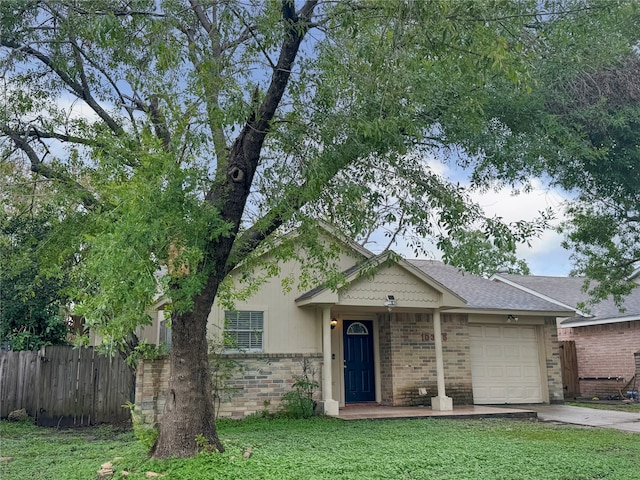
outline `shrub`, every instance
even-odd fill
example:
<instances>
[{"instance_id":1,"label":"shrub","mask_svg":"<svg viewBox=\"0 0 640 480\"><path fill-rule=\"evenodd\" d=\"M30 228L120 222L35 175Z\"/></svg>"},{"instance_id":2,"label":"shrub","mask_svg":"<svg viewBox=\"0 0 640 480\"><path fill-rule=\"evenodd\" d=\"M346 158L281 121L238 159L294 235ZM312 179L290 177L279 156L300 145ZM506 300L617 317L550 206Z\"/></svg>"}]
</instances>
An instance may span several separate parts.
<instances>
[{"instance_id":1,"label":"shrub","mask_svg":"<svg viewBox=\"0 0 640 480\"><path fill-rule=\"evenodd\" d=\"M295 379L292 390L286 393L283 397L282 403L285 416L292 418L309 418L314 415L315 403L313 399L313 395L319 384L314 380L315 372L310 362L306 358L302 363L302 375L294 377Z\"/></svg>"},{"instance_id":2,"label":"shrub","mask_svg":"<svg viewBox=\"0 0 640 480\"><path fill-rule=\"evenodd\" d=\"M139 412L135 411L135 403L128 402L122 406L129 409L131 413L132 424L135 437L139 443L143 445L146 449L151 450L157 440L159 434L158 429L154 426L144 423L143 417Z\"/></svg>"}]
</instances>

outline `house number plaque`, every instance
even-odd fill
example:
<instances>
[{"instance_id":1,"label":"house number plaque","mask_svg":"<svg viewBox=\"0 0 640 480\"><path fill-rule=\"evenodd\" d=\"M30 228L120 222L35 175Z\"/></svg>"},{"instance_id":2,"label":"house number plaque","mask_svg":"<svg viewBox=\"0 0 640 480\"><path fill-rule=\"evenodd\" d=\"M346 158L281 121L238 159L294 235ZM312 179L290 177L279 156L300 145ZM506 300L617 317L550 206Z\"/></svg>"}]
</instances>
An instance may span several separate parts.
<instances>
[{"instance_id":1,"label":"house number plaque","mask_svg":"<svg viewBox=\"0 0 640 480\"><path fill-rule=\"evenodd\" d=\"M435 336L434 334L422 333L421 336L421 340L424 342L430 342L435 341ZM442 339L443 341L447 341L447 333L442 333Z\"/></svg>"}]
</instances>

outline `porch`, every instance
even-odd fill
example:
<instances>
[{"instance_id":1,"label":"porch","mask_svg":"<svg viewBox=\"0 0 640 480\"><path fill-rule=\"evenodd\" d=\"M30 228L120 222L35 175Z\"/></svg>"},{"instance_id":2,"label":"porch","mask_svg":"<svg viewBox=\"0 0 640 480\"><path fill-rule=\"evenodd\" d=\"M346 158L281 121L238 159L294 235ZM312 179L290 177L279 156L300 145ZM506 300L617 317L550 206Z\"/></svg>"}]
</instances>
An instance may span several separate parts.
<instances>
[{"instance_id":1,"label":"porch","mask_svg":"<svg viewBox=\"0 0 640 480\"><path fill-rule=\"evenodd\" d=\"M470 405L454 406L453 410L445 411L438 411L426 406L405 407L399 406L384 406L376 404L362 404L360 405L350 405L340 408L338 418L343 420L382 419L412 419L432 417L436 418L457 419L503 418L524 419L537 419L537 412L523 408L501 407Z\"/></svg>"}]
</instances>

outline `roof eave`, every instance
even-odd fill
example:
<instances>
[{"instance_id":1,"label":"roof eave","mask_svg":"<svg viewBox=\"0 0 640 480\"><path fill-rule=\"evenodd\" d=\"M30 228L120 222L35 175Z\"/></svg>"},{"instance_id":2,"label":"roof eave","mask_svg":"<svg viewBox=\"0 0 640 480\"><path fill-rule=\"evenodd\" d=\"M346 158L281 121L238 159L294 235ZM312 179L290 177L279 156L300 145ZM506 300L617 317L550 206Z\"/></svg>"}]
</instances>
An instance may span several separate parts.
<instances>
[{"instance_id":1,"label":"roof eave","mask_svg":"<svg viewBox=\"0 0 640 480\"><path fill-rule=\"evenodd\" d=\"M574 318L566 316L573 312L565 310L532 310L499 308L481 307L469 307L467 308L455 308L442 310L447 312L473 314L475 313L480 314L510 315L519 316L525 316L558 317Z\"/></svg>"},{"instance_id":2,"label":"roof eave","mask_svg":"<svg viewBox=\"0 0 640 480\"><path fill-rule=\"evenodd\" d=\"M556 305L567 309L574 312L578 315L584 317L590 317L591 315L581 311L576 308L541 293L535 290L503 277L498 274L495 274L490 277L490 280L504 283L508 285L530 294Z\"/></svg>"},{"instance_id":3,"label":"roof eave","mask_svg":"<svg viewBox=\"0 0 640 480\"><path fill-rule=\"evenodd\" d=\"M621 323L631 321L640 321L640 315L632 315L617 317L613 317L597 319L587 318L583 320L575 320L572 318L568 318L564 320L560 323L560 327L563 328L579 327L588 326L608 324Z\"/></svg>"}]
</instances>

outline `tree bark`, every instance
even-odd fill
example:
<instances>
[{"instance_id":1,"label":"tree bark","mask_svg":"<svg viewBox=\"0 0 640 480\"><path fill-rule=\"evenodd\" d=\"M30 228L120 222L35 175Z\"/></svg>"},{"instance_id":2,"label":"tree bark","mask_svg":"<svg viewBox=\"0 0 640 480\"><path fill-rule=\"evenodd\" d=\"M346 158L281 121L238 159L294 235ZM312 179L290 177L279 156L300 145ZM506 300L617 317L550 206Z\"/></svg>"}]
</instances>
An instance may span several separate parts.
<instances>
[{"instance_id":1,"label":"tree bark","mask_svg":"<svg viewBox=\"0 0 640 480\"><path fill-rule=\"evenodd\" d=\"M214 288L209 287L200 295L196 297L193 311L184 313L173 313L172 318L172 347L170 357L170 375L167 399L164 414L160 423L159 437L151 452L154 458L189 458L200 450L195 438L200 435L219 451L223 452L224 448L218 437L214 415L214 407L212 395L212 384L209 364L207 334L207 320L214 298L209 296Z\"/></svg>"},{"instance_id":2,"label":"tree bark","mask_svg":"<svg viewBox=\"0 0 640 480\"><path fill-rule=\"evenodd\" d=\"M309 22L318 0L307 0L298 13L292 0L282 0L282 14L286 28L279 58L264 98L248 118L244 127L234 143L224 164L225 169L217 168L219 176L205 196L205 201L216 206L221 216L232 225L229 235L214 239L205 248L205 257L197 269L206 269L208 265L214 265L208 273L207 284L201 293L195 296L193 311L172 314L172 351L170 357L171 372L169 381L168 396L157 442L151 452L155 458L190 457L199 452L195 437L201 435L220 452L225 450L218 437L214 417L215 409L212 396L212 382L209 366L207 332L207 319L220 283L240 259L230 257L256 170L258 166L263 145L276 111L283 97L303 38L310 26ZM253 232L252 241L245 244L256 247L262 239L282 223L282 218L278 214L266 225L261 225L258 233Z\"/></svg>"}]
</instances>

